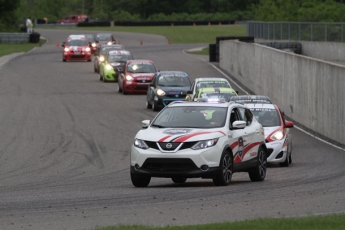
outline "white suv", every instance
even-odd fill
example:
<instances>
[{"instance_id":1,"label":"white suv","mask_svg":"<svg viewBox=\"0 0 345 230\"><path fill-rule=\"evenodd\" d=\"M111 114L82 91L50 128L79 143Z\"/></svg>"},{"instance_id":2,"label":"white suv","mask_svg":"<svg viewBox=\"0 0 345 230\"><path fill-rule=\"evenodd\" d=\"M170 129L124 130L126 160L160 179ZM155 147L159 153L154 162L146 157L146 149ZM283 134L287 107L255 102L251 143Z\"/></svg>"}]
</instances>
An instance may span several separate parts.
<instances>
[{"instance_id":1,"label":"white suv","mask_svg":"<svg viewBox=\"0 0 345 230\"><path fill-rule=\"evenodd\" d=\"M194 178L213 179L214 185L223 186L230 184L233 172L248 172L251 181L263 181L266 175L266 168L267 162L265 140L263 127L255 118L250 110L243 105L233 102L173 102L166 107L151 121L145 119L142 123L143 129L136 134L131 150L130 167L131 180L135 187L144 187L148 186L152 177L171 178L174 183L184 183L187 178Z\"/></svg>"}]
</instances>

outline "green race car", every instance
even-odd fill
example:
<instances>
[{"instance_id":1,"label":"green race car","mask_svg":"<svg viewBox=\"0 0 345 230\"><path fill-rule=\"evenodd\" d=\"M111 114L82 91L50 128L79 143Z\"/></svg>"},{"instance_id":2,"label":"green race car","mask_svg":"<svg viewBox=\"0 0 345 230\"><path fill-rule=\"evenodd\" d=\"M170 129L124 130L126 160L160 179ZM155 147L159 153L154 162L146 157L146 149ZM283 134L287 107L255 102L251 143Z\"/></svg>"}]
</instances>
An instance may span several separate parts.
<instances>
[{"instance_id":1,"label":"green race car","mask_svg":"<svg viewBox=\"0 0 345 230\"><path fill-rule=\"evenodd\" d=\"M119 74L124 71L124 67L127 60L133 60L134 58L129 51L123 50L113 50L108 52L105 56L104 61L100 63L99 70L99 79L104 82L111 81L117 82L118 80Z\"/></svg>"}]
</instances>

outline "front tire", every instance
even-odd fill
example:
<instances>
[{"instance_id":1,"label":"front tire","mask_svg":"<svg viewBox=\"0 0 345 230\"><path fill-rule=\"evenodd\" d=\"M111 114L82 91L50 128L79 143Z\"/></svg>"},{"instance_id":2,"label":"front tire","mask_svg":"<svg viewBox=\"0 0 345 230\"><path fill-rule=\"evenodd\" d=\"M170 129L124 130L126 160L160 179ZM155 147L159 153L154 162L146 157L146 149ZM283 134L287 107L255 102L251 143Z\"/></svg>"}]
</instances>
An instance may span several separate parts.
<instances>
[{"instance_id":1,"label":"front tire","mask_svg":"<svg viewBox=\"0 0 345 230\"><path fill-rule=\"evenodd\" d=\"M146 100L146 107L147 109L151 109L152 108L152 104L148 102L150 101Z\"/></svg>"},{"instance_id":2,"label":"front tire","mask_svg":"<svg viewBox=\"0 0 345 230\"><path fill-rule=\"evenodd\" d=\"M257 164L249 174L250 180L253 181L262 181L265 179L267 167L267 158L265 150L261 145L258 150L257 160Z\"/></svg>"},{"instance_id":3,"label":"front tire","mask_svg":"<svg viewBox=\"0 0 345 230\"><path fill-rule=\"evenodd\" d=\"M227 149L223 154L221 158L219 168L220 166L221 170L213 179L213 183L217 186L226 186L230 184L231 182L233 171L233 162L232 155Z\"/></svg>"},{"instance_id":4,"label":"front tire","mask_svg":"<svg viewBox=\"0 0 345 230\"><path fill-rule=\"evenodd\" d=\"M156 102L152 101L151 104L151 106L153 111L158 111L159 110L158 106Z\"/></svg>"},{"instance_id":5,"label":"front tire","mask_svg":"<svg viewBox=\"0 0 345 230\"><path fill-rule=\"evenodd\" d=\"M132 184L136 187L147 187L149 185L151 178L150 176L146 176L138 175L131 173L131 178Z\"/></svg>"},{"instance_id":6,"label":"front tire","mask_svg":"<svg viewBox=\"0 0 345 230\"><path fill-rule=\"evenodd\" d=\"M99 80L102 81L103 81L103 78L101 74L99 72Z\"/></svg>"},{"instance_id":7,"label":"front tire","mask_svg":"<svg viewBox=\"0 0 345 230\"><path fill-rule=\"evenodd\" d=\"M121 93L122 92L122 88L121 90L119 83L118 86L118 92Z\"/></svg>"}]
</instances>

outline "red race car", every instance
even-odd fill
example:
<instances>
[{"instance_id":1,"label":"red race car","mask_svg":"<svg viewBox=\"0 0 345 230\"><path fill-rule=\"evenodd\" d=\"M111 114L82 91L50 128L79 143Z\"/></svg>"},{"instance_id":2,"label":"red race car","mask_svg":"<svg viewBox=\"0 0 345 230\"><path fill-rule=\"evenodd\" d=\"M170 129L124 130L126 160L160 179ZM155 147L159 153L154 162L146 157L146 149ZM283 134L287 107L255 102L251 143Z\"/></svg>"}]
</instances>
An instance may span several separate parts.
<instances>
[{"instance_id":1,"label":"red race car","mask_svg":"<svg viewBox=\"0 0 345 230\"><path fill-rule=\"evenodd\" d=\"M118 92L122 92L123 94L132 93L146 93L154 75L158 71L153 61L149 60L128 60L125 66L124 71L120 75L118 79Z\"/></svg>"},{"instance_id":2,"label":"red race car","mask_svg":"<svg viewBox=\"0 0 345 230\"><path fill-rule=\"evenodd\" d=\"M89 62L91 62L91 57L92 57L90 45L85 35L70 35L65 42L62 43L62 47L64 48L62 52L62 56L63 62L75 60L81 61L79 60L85 60Z\"/></svg>"}]
</instances>

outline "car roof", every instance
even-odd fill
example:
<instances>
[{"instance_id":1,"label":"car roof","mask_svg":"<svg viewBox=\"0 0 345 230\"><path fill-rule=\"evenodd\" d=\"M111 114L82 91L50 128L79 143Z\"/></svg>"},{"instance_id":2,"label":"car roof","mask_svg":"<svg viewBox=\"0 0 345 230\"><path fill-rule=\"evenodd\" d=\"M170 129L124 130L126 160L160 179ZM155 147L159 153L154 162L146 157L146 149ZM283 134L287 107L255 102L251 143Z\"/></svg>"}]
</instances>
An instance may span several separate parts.
<instances>
[{"instance_id":1,"label":"car roof","mask_svg":"<svg viewBox=\"0 0 345 230\"><path fill-rule=\"evenodd\" d=\"M279 110L277 106L273 104L243 104L247 107L252 110L254 109L257 110Z\"/></svg>"},{"instance_id":2,"label":"car roof","mask_svg":"<svg viewBox=\"0 0 345 230\"><path fill-rule=\"evenodd\" d=\"M178 75L183 76L187 76L189 75L185 72L181 71L160 71L157 73L161 76L167 76L171 75L174 76Z\"/></svg>"},{"instance_id":3,"label":"car roof","mask_svg":"<svg viewBox=\"0 0 345 230\"><path fill-rule=\"evenodd\" d=\"M132 60L128 60L127 62L128 64L135 63L149 63L153 64L153 61L152 60L140 59L136 59Z\"/></svg>"},{"instance_id":4,"label":"car roof","mask_svg":"<svg viewBox=\"0 0 345 230\"><path fill-rule=\"evenodd\" d=\"M84 35L69 35L67 39L67 40L80 39L86 39L86 36Z\"/></svg>"},{"instance_id":5,"label":"car roof","mask_svg":"<svg viewBox=\"0 0 345 230\"><path fill-rule=\"evenodd\" d=\"M226 108L233 104L234 105L242 105L232 101L230 102L205 102L197 101L199 102L181 101L176 101L171 103L166 107L181 107L179 106L188 107L197 107L201 106L206 107L221 107Z\"/></svg>"},{"instance_id":6,"label":"car roof","mask_svg":"<svg viewBox=\"0 0 345 230\"><path fill-rule=\"evenodd\" d=\"M200 88L199 90L200 94L202 92L218 92L222 93L223 92L227 92L236 93L236 91L232 88L231 88L215 87L213 88Z\"/></svg>"},{"instance_id":7,"label":"car roof","mask_svg":"<svg viewBox=\"0 0 345 230\"><path fill-rule=\"evenodd\" d=\"M130 52L126 50L112 50L108 52L108 55L130 55Z\"/></svg>"},{"instance_id":8,"label":"car roof","mask_svg":"<svg viewBox=\"0 0 345 230\"><path fill-rule=\"evenodd\" d=\"M239 96L235 96L231 97L230 101L235 101L239 103L248 104L272 104L272 103L271 99L267 96L261 95L237 95Z\"/></svg>"},{"instance_id":9,"label":"car roof","mask_svg":"<svg viewBox=\"0 0 345 230\"><path fill-rule=\"evenodd\" d=\"M205 81L224 81L229 83L227 79L223 78L196 78L195 80L196 82Z\"/></svg>"}]
</instances>

